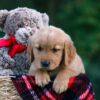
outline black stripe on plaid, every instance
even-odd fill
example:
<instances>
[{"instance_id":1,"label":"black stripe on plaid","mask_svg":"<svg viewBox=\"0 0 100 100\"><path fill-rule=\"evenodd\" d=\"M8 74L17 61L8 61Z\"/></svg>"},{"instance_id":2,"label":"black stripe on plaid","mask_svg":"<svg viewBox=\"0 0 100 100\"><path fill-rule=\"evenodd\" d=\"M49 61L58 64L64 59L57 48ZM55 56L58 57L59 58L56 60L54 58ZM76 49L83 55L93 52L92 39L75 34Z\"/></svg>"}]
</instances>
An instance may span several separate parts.
<instances>
[{"instance_id":1,"label":"black stripe on plaid","mask_svg":"<svg viewBox=\"0 0 100 100\"><path fill-rule=\"evenodd\" d=\"M34 77L30 76L26 76L31 85L33 90L34 90L37 95L39 99L40 100L50 100L52 99L48 98L46 94L47 92L55 98L55 100L67 100L65 99L70 100L83 100L78 98L81 96L84 96L84 92L88 89L89 90L88 94L84 97L84 100L95 100L94 93L93 88L92 90L92 85L90 84L90 80L85 76L87 75L81 74L76 77L75 78L75 79L71 87L69 88L68 89L66 92L59 94L55 93L52 88L52 86L53 82L51 82L47 85L46 86L41 88L42 87L37 86L35 83ZM25 85L25 84L21 76L20 77L14 78L12 78L12 80L18 92L23 99L24 100L35 100L32 97L32 96L29 91Z\"/></svg>"}]
</instances>

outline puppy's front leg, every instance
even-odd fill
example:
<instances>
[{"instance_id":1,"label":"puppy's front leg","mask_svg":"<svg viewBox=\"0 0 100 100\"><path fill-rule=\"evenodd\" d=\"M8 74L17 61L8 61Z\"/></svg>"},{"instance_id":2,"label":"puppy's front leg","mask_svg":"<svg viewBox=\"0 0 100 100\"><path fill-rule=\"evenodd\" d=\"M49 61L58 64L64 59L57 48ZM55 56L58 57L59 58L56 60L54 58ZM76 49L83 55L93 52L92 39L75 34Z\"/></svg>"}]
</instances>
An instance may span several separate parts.
<instances>
[{"instance_id":1,"label":"puppy's front leg","mask_svg":"<svg viewBox=\"0 0 100 100\"><path fill-rule=\"evenodd\" d=\"M50 82L50 77L48 73L46 72L48 71L40 70L36 70L34 77L35 75L35 81L38 86L44 86Z\"/></svg>"},{"instance_id":2,"label":"puppy's front leg","mask_svg":"<svg viewBox=\"0 0 100 100\"><path fill-rule=\"evenodd\" d=\"M53 84L53 88L56 93L61 93L67 90L68 86L69 78L72 76L74 76L74 73L73 72L66 69L63 69L63 70L59 72Z\"/></svg>"}]
</instances>

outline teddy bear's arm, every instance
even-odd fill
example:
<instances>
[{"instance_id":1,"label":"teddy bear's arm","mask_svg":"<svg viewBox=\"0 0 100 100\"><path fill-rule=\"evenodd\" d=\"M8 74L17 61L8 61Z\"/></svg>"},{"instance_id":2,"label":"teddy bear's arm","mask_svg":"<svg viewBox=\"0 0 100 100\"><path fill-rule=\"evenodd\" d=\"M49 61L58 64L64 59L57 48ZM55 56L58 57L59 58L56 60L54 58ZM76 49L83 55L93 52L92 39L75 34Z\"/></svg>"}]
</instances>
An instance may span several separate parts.
<instances>
[{"instance_id":1,"label":"teddy bear's arm","mask_svg":"<svg viewBox=\"0 0 100 100\"><path fill-rule=\"evenodd\" d=\"M0 48L0 67L5 68L5 69L10 68L14 66L14 61L15 63L14 59L9 56L8 52L8 48L4 47Z\"/></svg>"}]
</instances>

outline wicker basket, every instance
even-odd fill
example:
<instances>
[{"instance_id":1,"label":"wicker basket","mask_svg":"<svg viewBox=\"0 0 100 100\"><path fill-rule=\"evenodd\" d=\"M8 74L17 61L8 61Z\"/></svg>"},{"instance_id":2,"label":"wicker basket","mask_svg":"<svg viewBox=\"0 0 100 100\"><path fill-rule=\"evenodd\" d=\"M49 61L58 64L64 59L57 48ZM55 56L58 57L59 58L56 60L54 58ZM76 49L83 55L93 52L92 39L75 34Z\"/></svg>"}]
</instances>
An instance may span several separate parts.
<instances>
[{"instance_id":1,"label":"wicker basket","mask_svg":"<svg viewBox=\"0 0 100 100\"><path fill-rule=\"evenodd\" d=\"M10 77L11 76L0 76L0 100L22 100L18 94L14 86Z\"/></svg>"}]
</instances>

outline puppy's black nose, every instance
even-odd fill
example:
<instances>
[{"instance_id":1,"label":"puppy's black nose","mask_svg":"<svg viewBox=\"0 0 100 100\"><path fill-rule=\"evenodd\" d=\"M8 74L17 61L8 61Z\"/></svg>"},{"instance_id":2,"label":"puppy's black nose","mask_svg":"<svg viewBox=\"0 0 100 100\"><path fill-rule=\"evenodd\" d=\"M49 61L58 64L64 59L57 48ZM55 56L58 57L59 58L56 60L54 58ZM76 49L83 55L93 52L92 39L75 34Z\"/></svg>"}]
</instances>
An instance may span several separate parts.
<instances>
[{"instance_id":1,"label":"puppy's black nose","mask_svg":"<svg viewBox=\"0 0 100 100\"><path fill-rule=\"evenodd\" d=\"M45 67L49 67L50 63L50 62L46 60L41 62L42 67L47 68Z\"/></svg>"}]
</instances>

